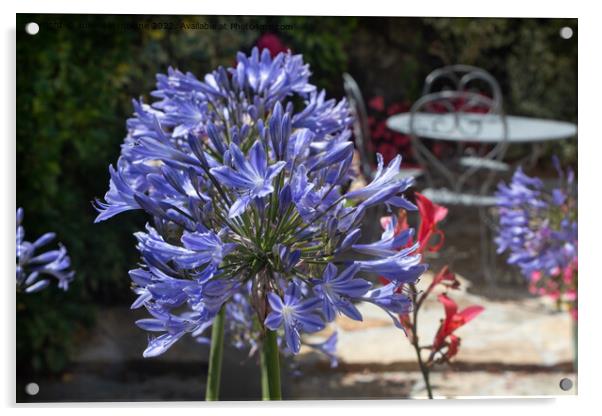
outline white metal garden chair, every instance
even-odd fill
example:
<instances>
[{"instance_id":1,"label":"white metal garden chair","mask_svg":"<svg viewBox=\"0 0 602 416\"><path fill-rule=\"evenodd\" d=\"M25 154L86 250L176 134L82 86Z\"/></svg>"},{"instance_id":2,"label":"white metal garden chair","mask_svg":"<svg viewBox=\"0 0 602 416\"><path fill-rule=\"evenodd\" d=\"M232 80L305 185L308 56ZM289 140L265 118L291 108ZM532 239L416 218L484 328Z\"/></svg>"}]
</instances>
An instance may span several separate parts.
<instances>
[{"instance_id":1,"label":"white metal garden chair","mask_svg":"<svg viewBox=\"0 0 602 416\"><path fill-rule=\"evenodd\" d=\"M343 73L344 88L351 111L354 117L354 122L353 127L356 146L360 154L360 160L361 172L367 181L371 180L374 173L373 164L377 157L370 147L371 139L366 106L360 89L354 78L348 73ZM400 175L406 177L418 177L422 175L422 169L414 168L401 168Z\"/></svg>"},{"instance_id":2,"label":"white metal garden chair","mask_svg":"<svg viewBox=\"0 0 602 416\"><path fill-rule=\"evenodd\" d=\"M426 77L422 95L413 105L410 112L410 134L417 159L423 168L428 186L422 193L434 202L446 205L458 205L477 208L480 220L480 250L482 266L487 280L493 283L495 278L494 274L495 254L493 250L491 231L492 221L488 214L489 207L496 205L496 199L492 192L493 181L509 168L503 161L508 144L508 129L503 107L503 99L499 85L493 76L483 69L465 65L452 65L435 70ZM455 148L451 154L440 160L429 148L425 141L434 137L445 138L447 143L453 143ZM485 123L501 123L503 134L496 143L475 141Z\"/></svg>"}]
</instances>

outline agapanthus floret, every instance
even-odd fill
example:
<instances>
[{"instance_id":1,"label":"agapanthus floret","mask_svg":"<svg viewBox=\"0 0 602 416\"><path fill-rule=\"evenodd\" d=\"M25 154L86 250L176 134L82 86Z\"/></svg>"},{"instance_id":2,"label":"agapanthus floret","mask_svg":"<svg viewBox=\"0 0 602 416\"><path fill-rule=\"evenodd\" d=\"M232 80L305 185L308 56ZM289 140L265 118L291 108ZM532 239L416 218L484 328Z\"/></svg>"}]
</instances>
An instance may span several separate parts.
<instances>
[{"instance_id":1,"label":"agapanthus floret","mask_svg":"<svg viewBox=\"0 0 602 416\"><path fill-rule=\"evenodd\" d=\"M267 161L266 154L262 143L258 141L254 143L249 152L249 161L235 143L230 144L229 155L228 155L232 162L232 167L228 166L222 166L210 169L210 173L225 186L239 191L238 199L231 206L228 214L231 218L236 217L242 214L250 203L256 198L266 197L274 191L272 184L273 180L284 167L285 161L280 161L268 166Z\"/></svg>"},{"instance_id":2,"label":"agapanthus floret","mask_svg":"<svg viewBox=\"0 0 602 416\"><path fill-rule=\"evenodd\" d=\"M357 252L378 257L389 257L397 253L399 249L407 246L414 233L412 229L407 229L395 234L397 225L397 218L393 216L388 222L384 231L381 236L381 240L367 244L355 244L351 247Z\"/></svg>"},{"instance_id":3,"label":"agapanthus floret","mask_svg":"<svg viewBox=\"0 0 602 416\"><path fill-rule=\"evenodd\" d=\"M24 214L24 210L18 207L16 215L16 285L18 290L22 290L27 293L37 292L49 286L51 282L51 277L57 279L59 288L66 291L75 274L71 269L71 262L66 249L61 243L57 249L51 250L41 253L36 252L56 238L56 234L51 232L44 234L33 242L25 241L25 229L22 225Z\"/></svg>"},{"instance_id":4,"label":"agapanthus floret","mask_svg":"<svg viewBox=\"0 0 602 416\"><path fill-rule=\"evenodd\" d=\"M527 176L520 168L516 170L509 184L501 183L498 188L499 225L498 234L495 240L498 246L498 253L509 251L508 263L519 267L526 278L531 279L533 272L541 272L548 275L555 274L560 270L570 266L576 259L577 253L576 191L573 185L573 175L570 171L565 177L556 159L554 163L559 173L559 185L549 192L541 179Z\"/></svg>"},{"instance_id":5,"label":"agapanthus floret","mask_svg":"<svg viewBox=\"0 0 602 416\"><path fill-rule=\"evenodd\" d=\"M382 308L398 323L395 315L409 307L409 298L395 289L405 283L416 281L425 268L414 246L397 251L406 241L406 236L394 238L385 233L379 242L358 244L360 224L368 207L383 204L389 209L396 207L415 208L402 195L413 181L399 177L400 156L385 168L380 155L378 176L362 191L345 192L354 173L352 166L351 114L346 101L329 100L309 82L310 69L299 54L283 53L273 58L254 49L249 57L239 52L235 68L217 70L200 79L170 68L167 75L158 75L157 90L151 94L160 100L149 105L137 103L116 169L111 168L111 184L104 202L97 201L99 222L126 210L143 210L153 219L146 231L137 233L142 260L140 268L130 272L137 298L132 307L145 307L153 317L137 323L148 331L163 333L150 341L145 356L161 354L186 333L205 341L203 334L223 307L229 317L226 328L236 346L246 345L253 351L266 329L282 330L285 350L298 353L304 332L314 332L325 327L339 312L360 321L362 315L353 302L368 301ZM394 277L390 288L376 292L368 281L356 275L383 272ZM342 257L362 255L363 260L344 263ZM331 352L336 336L323 349Z\"/></svg>"},{"instance_id":6,"label":"agapanthus floret","mask_svg":"<svg viewBox=\"0 0 602 416\"><path fill-rule=\"evenodd\" d=\"M267 297L271 310L265 320L266 327L273 330L276 330L283 326L285 335L285 340L289 349L294 353L298 353L300 349L301 343L300 335L302 331L310 333L316 332L323 329L325 325L323 318L317 313L316 309L320 302L317 297L304 298L299 287L294 281L287 288L283 298L272 292L268 293Z\"/></svg>"},{"instance_id":7,"label":"agapanthus floret","mask_svg":"<svg viewBox=\"0 0 602 416\"><path fill-rule=\"evenodd\" d=\"M322 300L323 307L322 309L324 316L327 321L332 321L336 318L336 313L339 312L354 320L361 321L363 316L353 303L352 300L360 299L373 285L369 282L360 278L354 278L359 270L358 265L352 265L339 274L336 267L331 262L325 268L323 277L321 281L317 280L314 286L317 294Z\"/></svg>"}]
</instances>

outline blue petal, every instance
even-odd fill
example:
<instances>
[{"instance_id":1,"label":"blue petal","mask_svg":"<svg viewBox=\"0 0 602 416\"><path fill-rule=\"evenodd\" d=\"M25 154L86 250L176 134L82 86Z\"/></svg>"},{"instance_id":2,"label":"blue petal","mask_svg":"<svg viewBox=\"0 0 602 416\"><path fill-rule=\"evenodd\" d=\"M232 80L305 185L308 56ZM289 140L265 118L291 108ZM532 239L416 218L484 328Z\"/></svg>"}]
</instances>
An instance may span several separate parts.
<instances>
[{"instance_id":1,"label":"blue petal","mask_svg":"<svg viewBox=\"0 0 602 416\"><path fill-rule=\"evenodd\" d=\"M150 357L154 357L162 354L166 351L176 342L182 337L184 333L178 334L165 334L155 338L151 338L146 349L143 353L143 357L147 358Z\"/></svg>"},{"instance_id":2,"label":"blue petal","mask_svg":"<svg viewBox=\"0 0 602 416\"><path fill-rule=\"evenodd\" d=\"M268 314L268 315L265 320L264 323L266 327L272 330L276 330L281 326L283 321L283 317L281 313L279 312L273 311Z\"/></svg>"},{"instance_id":3,"label":"blue petal","mask_svg":"<svg viewBox=\"0 0 602 416\"><path fill-rule=\"evenodd\" d=\"M285 323L285 338L287 345L289 349L293 354L297 354L299 352L301 344L300 336L298 330L292 325Z\"/></svg>"},{"instance_id":4,"label":"blue petal","mask_svg":"<svg viewBox=\"0 0 602 416\"><path fill-rule=\"evenodd\" d=\"M336 307L344 314L350 318L357 321L362 321L363 318L360 312L353 303L345 299L341 299L336 303Z\"/></svg>"},{"instance_id":5,"label":"blue petal","mask_svg":"<svg viewBox=\"0 0 602 416\"><path fill-rule=\"evenodd\" d=\"M270 306L271 309L276 312L281 312L282 310L283 304L282 300L279 296L272 292L269 292L267 295L268 302Z\"/></svg>"},{"instance_id":6,"label":"blue petal","mask_svg":"<svg viewBox=\"0 0 602 416\"><path fill-rule=\"evenodd\" d=\"M239 216L242 215L251 202L251 198L248 196L240 196L232 205L229 210L229 218L234 218Z\"/></svg>"},{"instance_id":7,"label":"blue petal","mask_svg":"<svg viewBox=\"0 0 602 416\"><path fill-rule=\"evenodd\" d=\"M295 316L302 326L302 330L309 333L316 332L324 329L325 325L324 321L320 317L319 315L315 314L300 314Z\"/></svg>"}]
</instances>

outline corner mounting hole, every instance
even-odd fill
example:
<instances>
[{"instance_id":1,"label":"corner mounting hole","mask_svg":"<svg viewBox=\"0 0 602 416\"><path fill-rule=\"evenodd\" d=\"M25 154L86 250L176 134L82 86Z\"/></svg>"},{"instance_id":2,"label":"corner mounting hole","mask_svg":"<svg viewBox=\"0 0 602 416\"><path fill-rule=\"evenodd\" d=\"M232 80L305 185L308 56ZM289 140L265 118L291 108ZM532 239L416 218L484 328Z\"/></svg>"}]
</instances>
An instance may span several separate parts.
<instances>
[{"instance_id":1,"label":"corner mounting hole","mask_svg":"<svg viewBox=\"0 0 602 416\"><path fill-rule=\"evenodd\" d=\"M30 382L32 383L28 383L25 387L25 391L28 395L33 396L37 395L38 394L40 389L38 384L34 382Z\"/></svg>"},{"instance_id":2,"label":"corner mounting hole","mask_svg":"<svg viewBox=\"0 0 602 416\"><path fill-rule=\"evenodd\" d=\"M32 36L37 34L39 32L40 28L38 24L34 22L30 22L25 25L25 30L27 34L32 35Z\"/></svg>"},{"instance_id":3,"label":"corner mounting hole","mask_svg":"<svg viewBox=\"0 0 602 416\"><path fill-rule=\"evenodd\" d=\"M571 27L566 26L561 28L559 33L562 38L566 40L571 39L573 35L573 31Z\"/></svg>"},{"instance_id":4,"label":"corner mounting hole","mask_svg":"<svg viewBox=\"0 0 602 416\"><path fill-rule=\"evenodd\" d=\"M560 387L563 391L567 391L571 389L573 386L573 381L568 378L562 378L560 381L559 385Z\"/></svg>"}]
</instances>

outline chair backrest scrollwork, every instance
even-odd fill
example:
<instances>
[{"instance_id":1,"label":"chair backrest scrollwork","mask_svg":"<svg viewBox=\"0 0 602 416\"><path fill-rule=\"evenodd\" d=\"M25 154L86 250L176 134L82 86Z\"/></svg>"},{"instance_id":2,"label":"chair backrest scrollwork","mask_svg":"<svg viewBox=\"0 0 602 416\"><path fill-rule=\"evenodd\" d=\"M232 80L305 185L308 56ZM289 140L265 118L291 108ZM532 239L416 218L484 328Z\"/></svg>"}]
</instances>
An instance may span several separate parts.
<instances>
[{"instance_id":1,"label":"chair backrest scrollwork","mask_svg":"<svg viewBox=\"0 0 602 416\"><path fill-rule=\"evenodd\" d=\"M489 165L484 162L493 160L501 161L506 151L508 132L506 119L503 108L503 98L499 85L493 76L483 69L466 65L452 65L434 70L426 77L422 96L415 102L410 111L410 130L417 159L422 164L432 168L443 176L451 189L461 193L470 176ZM443 161L438 159L428 148L422 139L429 138L429 133L433 136L451 135L456 143L455 156ZM495 144L485 143L477 139L489 123L498 123L502 135ZM462 168L459 161L466 156L482 158L484 163ZM490 184L485 181L478 192L479 194ZM433 174L428 180L433 184Z\"/></svg>"}]
</instances>

